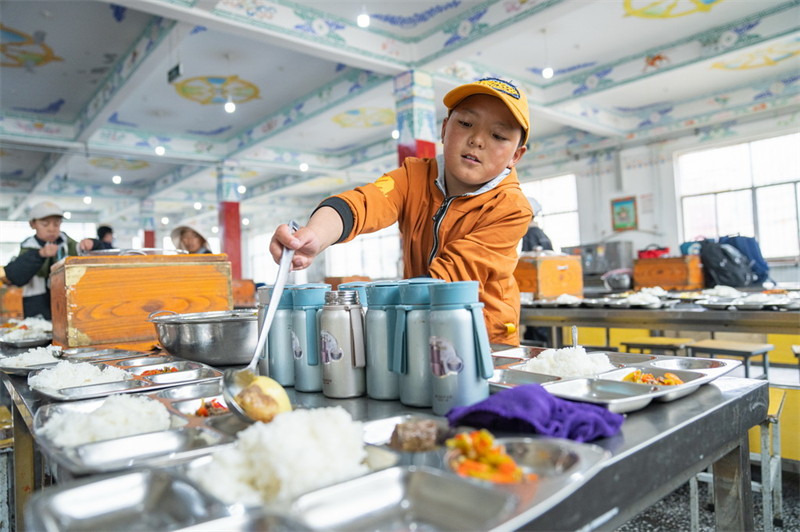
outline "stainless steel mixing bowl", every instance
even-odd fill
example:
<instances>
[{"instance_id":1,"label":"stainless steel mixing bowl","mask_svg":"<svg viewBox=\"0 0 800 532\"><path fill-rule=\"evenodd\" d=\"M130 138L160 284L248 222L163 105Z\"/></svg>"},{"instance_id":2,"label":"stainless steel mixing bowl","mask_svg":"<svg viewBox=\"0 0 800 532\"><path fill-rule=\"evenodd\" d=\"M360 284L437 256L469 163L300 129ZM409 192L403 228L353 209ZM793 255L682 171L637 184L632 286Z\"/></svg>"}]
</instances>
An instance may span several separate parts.
<instances>
[{"instance_id":1,"label":"stainless steel mixing bowl","mask_svg":"<svg viewBox=\"0 0 800 532\"><path fill-rule=\"evenodd\" d=\"M170 311L157 311L150 314L148 321L154 323L161 346L171 355L215 366L247 364L253 355L258 339L257 309L236 309L238 310L180 314Z\"/></svg>"}]
</instances>

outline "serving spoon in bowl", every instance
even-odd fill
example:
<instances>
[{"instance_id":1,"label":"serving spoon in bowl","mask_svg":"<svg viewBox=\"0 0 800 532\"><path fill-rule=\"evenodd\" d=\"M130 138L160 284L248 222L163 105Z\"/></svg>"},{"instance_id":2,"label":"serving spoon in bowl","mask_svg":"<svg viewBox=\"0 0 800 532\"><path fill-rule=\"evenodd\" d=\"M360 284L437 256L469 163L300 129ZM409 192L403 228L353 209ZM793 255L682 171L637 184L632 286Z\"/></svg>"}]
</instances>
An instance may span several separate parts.
<instances>
[{"instance_id":1,"label":"serving spoon in bowl","mask_svg":"<svg viewBox=\"0 0 800 532\"><path fill-rule=\"evenodd\" d=\"M284 247L279 263L277 277L270 297L264 322L261 326L255 351L249 364L243 369L228 368L223 372L223 396L230 410L243 420L251 423L255 421L248 415L237 401L236 396L253 382L258 375L257 363L262 356L272 322L276 313L288 276L295 251L291 249ZM288 224L290 230L293 234L300 226L292 219Z\"/></svg>"}]
</instances>

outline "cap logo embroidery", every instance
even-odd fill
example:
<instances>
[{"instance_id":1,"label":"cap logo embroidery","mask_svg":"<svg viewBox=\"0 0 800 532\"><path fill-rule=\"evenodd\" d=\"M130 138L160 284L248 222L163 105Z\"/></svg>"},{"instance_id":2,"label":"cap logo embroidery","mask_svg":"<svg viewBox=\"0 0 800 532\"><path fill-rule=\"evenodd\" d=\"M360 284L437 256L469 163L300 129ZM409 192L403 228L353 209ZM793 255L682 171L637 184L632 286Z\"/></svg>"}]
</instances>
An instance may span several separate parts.
<instances>
[{"instance_id":1,"label":"cap logo embroidery","mask_svg":"<svg viewBox=\"0 0 800 532\"><path fill-rule=\"evenodd\" d=\"M513 98L518 99L521 97L519 91L512 83L496 78L484 78L474 83L487 86L499 92L505 93Z\"/></svg>"}]
</instances>

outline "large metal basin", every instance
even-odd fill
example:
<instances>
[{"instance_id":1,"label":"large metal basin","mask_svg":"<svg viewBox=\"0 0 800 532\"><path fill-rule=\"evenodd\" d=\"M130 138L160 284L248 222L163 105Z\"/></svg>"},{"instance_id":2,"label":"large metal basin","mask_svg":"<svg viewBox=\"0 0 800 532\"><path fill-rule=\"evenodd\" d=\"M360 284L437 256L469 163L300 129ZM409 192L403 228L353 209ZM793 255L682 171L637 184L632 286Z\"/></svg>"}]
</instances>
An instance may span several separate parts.
<instances>
[{"instance_id":1,"label":"large metal basin","mask_svg":"<svg viewBox=\"0 0 800 532\"><path fill-rule=\"evenodd\" d=\"M148 321L154 323L161 346L171 355L215 366L247 364L251 359L257 344L258 332L257 308L198 313L156 315L167 311L162 311L151 314Z\"/></svg>"}]
</instances>

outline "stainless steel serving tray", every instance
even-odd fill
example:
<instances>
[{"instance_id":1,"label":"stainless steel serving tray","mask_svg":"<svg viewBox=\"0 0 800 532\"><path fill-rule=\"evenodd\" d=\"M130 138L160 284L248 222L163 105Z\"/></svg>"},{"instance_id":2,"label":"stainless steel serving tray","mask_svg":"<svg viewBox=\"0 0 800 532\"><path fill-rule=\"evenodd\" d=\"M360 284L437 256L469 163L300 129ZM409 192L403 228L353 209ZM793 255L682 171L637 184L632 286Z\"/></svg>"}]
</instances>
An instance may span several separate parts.
<instances>
[{"instance_id":1,"label":"stainless steel serving tray","mask_svg":"<svg viewBox=\"0 0 800 532\"><path fill-rule=\"evenodd\" d=\"M610 362L618 368L589 378L566 378L553 381L539 381L551 394L564 399L601 405L613 412L620 413L632 412L645 407L655 400L662 402L672 401L693 393L701 386L708 383L740 366L741 362L736 360L665 356L630 353L606 353ZM495 390L512 387L528 383L517 377L519 372L537 376L529 380L536 383L536 378L552 376L525 371L526 363L508 365L500 369L495 369L495 373L490 382L490 387ZM681 385L651 385L623 382L622 378L636 369L661 377L667 372L674 373L685 382ZM502 371L514 371L514 373L502 373Z\"/></svg>"},{"instance_id":2,"label":"stainless steel serving tray","mask_svg":"<svg viewBox=\"0 0 800 532\"><path fill-rule=\"evenodd\" d=\"M11 358L0 354L0 370L8 374L21 375L27 375L33 372L49 368L55 366L60 360L65 359L77 362L87 362L114 359L141 357L148 355L142 352L118 349L85 349L71 353L63 351L57 355L53 354L57 360L53 363L49 363L18 367L4 366L3 363L4 359Z\"/></svg>"},{"instance_id":3,"label":"stainless steel serving tray","mask_svg":"<svg viewBox=\"0 0 800 532\"><path fill-rule=\"evenodd\" d=\"M44 334L41 336L31 338L16 340L8 340L1 336L0 337L0 344L15 348L26 348L44 346L49 345L52 341L52 334Z\"/></svg>"},{"instance_id":4,"label":"stainless steel serving tray","mask_svg":"<svg viewBox=\"0 0 800 532\"><path fill-rule=\"evenodd\" d=\"M145 354L138 358L105 360L101 362L90 362L97 366L114 366L127 372L131 378L127 380L57 389L43 388L32 388L37 392L52 399L63 401L71 401L101 397L117 393L149 392L182 384L206 382L220 379L222 375L220 371L203 363L190 361L158 352L151 354ZM160 369L173 366L179 371L154 375L143 375L144 371ZM29 373L29 378L41 371Z\"/></svg>"},{"instance_id":5,"label":"stainless steel serving tray","mask_svg":"<svg viewBox=\"0 0 800 532\"><path fill-rule=\"evenodd\" d=\"M51 418L62 413L89 413L103 405L105 398L63 403L53 403L45 405L38 409L34 417L32 430L41 446L54 461L72 475L80 475L116 471L132 466L170 464L190 459L210 453L222 446L233 443L235 433L244 427L234 424L222 425L210 422L223 418L234 419L230 414L209 418L193 416L202 401L201 397L177 400L161 397L157 394L147 394L149 398L165 405L170 415L170 430L152 432L94 442L67 448L57 446L42 430ZM216 389L206 389L205 392L215 392L219 395L208 394L204 396L207 400L218 398L222 403L220 381L216 381ZM194 411L190 411L188 403L196 404Z\"/></svg>"},{"instance_id":6,"label":"stainless steel serving tray","mask_svg":"<svg viewBox=\"0 0 800 532\"><path fill-rule=\"evenodd\" d=\"M206 495L190 481L171 472L156 470L129 471L121 475L92 478L53 487L34 493L25 509L26 529L42 532L106 532L110 530L151 532L158 530L174 530L198 523L208 522L229 514L228 508Z\"/></svg>"}]
</instances>

